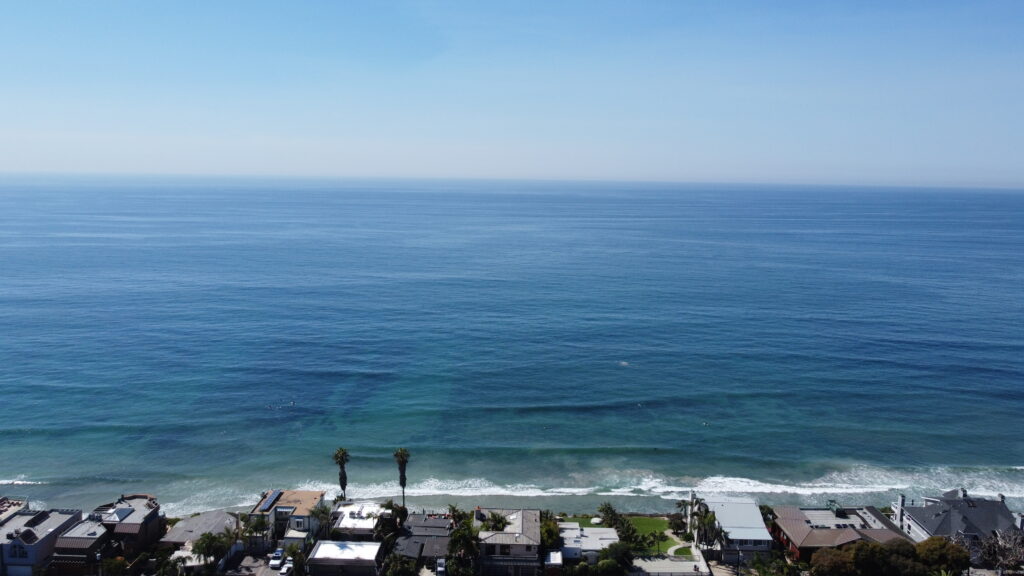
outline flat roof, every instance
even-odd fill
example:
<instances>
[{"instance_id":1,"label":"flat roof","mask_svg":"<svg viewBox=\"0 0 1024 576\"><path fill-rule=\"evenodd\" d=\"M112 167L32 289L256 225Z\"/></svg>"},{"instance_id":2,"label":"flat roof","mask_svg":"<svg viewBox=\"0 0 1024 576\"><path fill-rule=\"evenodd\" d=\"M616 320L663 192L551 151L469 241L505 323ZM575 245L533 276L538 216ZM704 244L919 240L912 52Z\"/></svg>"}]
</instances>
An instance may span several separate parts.
<instances>
[{"instance_id":1,"label":"flat roof","mask_svg":"<svg viewBox=\"0 0 1024 576\"><path fill-rule=\"evenodd\" d=\"M18 497L0 496L0 524L2 524L11 516L27 508L27 499Z\"/></svg>"},{"instance_id":2,"label":"flat roof","mask_svg":"<svg viewBox=\"0 0 1024 576\"><path fill-rule=\"evenodd\" d=\"M753 499L733 498L718 498L714 500L704 500L709 510L714 512L719 525L728 533L729 540L750 540L771 541L772 538L766 527L758 506Z\"/></svg>"},{"instance_id":3,"label":"flat roof","mask_svg":"<svg viewBox=\"0 0 1024 576\"><path fill-rule=\"evenodd\" d=\"M311 509L324 499L325 491L293 490L272 490L263 494L260 500L252 510L250 514L265 514L276 508L293 508L292 516L309 516ZM266 511L260 511L269 499L271 504Z\"/></svg>"},{"instance_id":4,"label":"flat roof","mask_svg":"<svg viewBox=\"0 0 1024 576\"><path fill-rule=\"evenodd\" d=\"M110 523L142 524L149 515L159 510L159 505L154 496L143 494L136 494L132 495L122 495L117 501L99 506L95 511L103 516L103 522Z\"/></svg>"},{"instance_id":5,"label":"flat roof","mask_svg":"<svg viewBox=\"0 0 1024 576\"><path fill-rule=\"evenodd\" d=\"M6 544L18 539L30 544L46 536L55 530L62 529L72 522L76 522L82 518L81 510L54 510L46 511L23 511L10 517L0 530L0 543Z\"/></svg>"},{"instance_id":6,"label":"flat roof","mask_svg":"<svg viewBox=\"0 0 1024 576\"><path fill-rule=\"evenodd\" d=\"M559 534L563 540L565 548L578 548L582 551L599 551L620 540L614 528L598 527L590 527L582 528L578 522L558 522Z\"/></svg>"},{"instance_id":7,"label":"flat roof","mask_svg":"<svg viewBox=\"0 0 1024 576\"><path fill-rule=\"evenodd\" d=\"M98 538L108 531L99 521L86 519L79 522L65 532L61 537L74 538Z\"/></svg>"},{"instance_id":8,"label":"flat roof","mask_svg":"<svg viewBox=\"0 0 1024 576\"><path fill-rule=\"evenodd\" d=\"M321 540L316 545L309 555L309 560L338 560L367 561L374 562L381 546L379 542L333 541Z\"/></svg>"},{"instance_id":9,"label":"flat roof","mask_svg":"<svg viewBox=\"0 0 1024 576\"><path fill-rule=\"evenodd\" d=\"M372 531L376 525L377 519L384 510L379 504L371 502L356 502L344 504L338 507L339 516L334 526L336 528L345 531Z\"/></svg>"}]
</instances>

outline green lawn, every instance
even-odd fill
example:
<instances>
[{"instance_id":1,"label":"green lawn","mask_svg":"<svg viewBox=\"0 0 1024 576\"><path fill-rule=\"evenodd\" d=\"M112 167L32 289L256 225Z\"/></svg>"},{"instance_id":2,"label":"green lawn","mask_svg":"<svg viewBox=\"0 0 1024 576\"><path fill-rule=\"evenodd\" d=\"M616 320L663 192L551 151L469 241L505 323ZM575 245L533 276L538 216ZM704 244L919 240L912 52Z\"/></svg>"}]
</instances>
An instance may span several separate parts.
<instances>
[{"instance_id":1,"label":"green lawn","mask_svg":"<svg viewBox=\"0 0 1024 576\"><path fill-rule=\"evenodd\" d=\"M646 517L628 517L640 534L663 532L668 529L668 522L666 518ZM658 546L652 547L647 550L647 554L664 554L670 546L677 544L674 540L670 539L660 544L660 551Z\"/></svg>"},{"instance_id":2,"label":"green lawn","mask_svg":"<svg viewBox=\"0 0 1024 576\"><path fill-rule=\"evenodd\" d=\"M682 547L677 549L674 553L675 556L688 556L692 555L692 549L689 547Z\"/></svg>"}]
</instances>

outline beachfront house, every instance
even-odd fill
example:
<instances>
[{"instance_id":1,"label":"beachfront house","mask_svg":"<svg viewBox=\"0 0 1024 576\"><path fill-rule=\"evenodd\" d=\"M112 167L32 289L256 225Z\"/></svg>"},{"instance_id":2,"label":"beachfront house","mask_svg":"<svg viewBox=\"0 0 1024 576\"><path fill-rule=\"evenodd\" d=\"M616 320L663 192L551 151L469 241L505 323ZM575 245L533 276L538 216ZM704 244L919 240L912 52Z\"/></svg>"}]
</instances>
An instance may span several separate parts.
<instances>
[{"instance_id":1,"label":"beachfront house","mask_svg":"<svg viewBox=\"0 0 1024 576\"><path fill-rule=\"evenodd\" d=\"M372 502L355 502L347 501L337 505L333 514L335 518L332 533L332 539L351 540L362 540L367 541L372 540L379 518L385 511L380 505Z\"/></svg>"},{"instance_id":2,"label":"beachfront house","mask_svg":"<svg viewBox=\"0 0 1024 576\"><path fill-rule=\"evenodd\" d=\"M394 552L415 561L418 566L423 566L434 569L438 560L447 556L448 548L452 526L450 518L445 515L435 514L410 514L403 525L400 534L395 542Z\"/></svg>"},{"instance_id":3,"label":"beachfront house","mask_svg":"<svg viewBox=\"0 0 1024 576\"><path fill-rule=\"evenodd\" d=\"M909 539L886 516L872 506L848 508L841 507L834 501L829 501L829 506L822 508L804 508L785 506L773 508L776 515L772 528L772 535L795 561L808 562L815 551L824 548L836 548L861 540L882 543L895 539Z\"/></svg>"},{"instance_id":4,"label":"beachfront house","mask_svg":"<svg viewBox=\"0 0 1024 576\"><path fill-rule=\"evenodd\" d=\"M564 562L571 564L583 561L593 565L597 563L600 551L619 541L617 532L614 528L598 527L582 527L576 522L558 522L559 534L562 539L563 545L561 551L561 557Z\"/></svg>"},{"instance_id":5,"label":"beachfront house","mask_svg":"<svg viewBox=\"0 0 1024 576\"><path fill-rule=\"evenodd\" d=\"M1024 530L1024 514L1013 514L1006 505L1005 498L1002 494L996 500L969 496L966 489L947 491L938 497L925 497L919 506L913 501L907 506L905 496L901 494L897 502L892 503L893 512L892 519L900 530L916 542L922 541L932 536L955 537L963 537L972 542L976 542L997 531L1008 529Z\"/></svg>"},{"instance_id":6,"label":"beachfront house","mask_svg":"<svg viewBox=\"0 0 1024 576\"><path fill-rule=\"evenodd\" d=\"M321 540L316 544L307 557L306 565L309 576L377 576L383 562L384 549L379 542L347 541L335 541Z\"/></svg>"},{"instance_id":7,"label":"beachfront house","mask_svg":"<svg viewBox=\"0 0 1024 576\"><path fill-rule=\"evenodd\" d=\"M216 535L224 534L226 532L236 533L239 529L239 522L236 516L223 510L214 510L183 518L170 528L159 542L161 546L176 548L184 546L186 542L198 540L204 533L210 533Z\"/></svg>"},{"instance_id":8,"label":"beachfront house","mask_svg":"<svg viewBox=\"0 0 1024 576\"><path fill-rule=\"evenodd\" d=\"M113 545L112 534L97 517L92 516L76 523L57 538L50 572L66 576L84 576L97 574L103 559L114 556L117 551Z\"/></svg>"},{"instance_id":9,"label":"beachfront house","mask_svg":"<svg viewBox=\"0 0 1024 576\"><path fill-rule=\"evenodd\" d=\"M261 494L260 500L249 514L251 522L258 516L264 516L272 530L273 538L294 542L308 541L310 534L315 534L319 527L318 521L311 514L311 510L324 503L325 491L289 490L271 490Z\"/></svg>"},{"instance_id":10,"label":"beachfront house","mask_svg":"<svg viewBox=\"0 0 1024 576\"><path fill-rule=\"evenodd\" d=\"M541 531L540 510L526 509L491 509L478 507L474 512L474 525L483 526L493 513L504 518L506 524L502 530L480 530L479 535L482 576L536 576L541 568Z\"/></svg>"},{"instance_id":11,"label":"beachfront house","mask_svg":"<svg viewBox=\"0 0 1024 576\"><path fill-rule=\"evenodd\" d=\"M23 509L7 517L0 529L0 576L33 576L46 570L52 561L58 537L76 523L82 519L82 511L58 509L46 511L32 511Z\"/></svg>"},{"instance_id":12,"label":"beachfront house","mask_svg":"<svg viewBox=\"0 0 1024 576\"><path fill-rule=\"evenodd\" d=\"M129 557L134 556L158 542L163 533L164 522L155 496L143 494L121 495L117 501L98 506L90 517L97 520L110 531L112 540L120 547L122 555Z\"/></svg>"},{"instance_id":13,"label":"beachfront house","mask_svg":"<svg viewBox=\"0 0 1024 576\"><path fill-rule=\"evenodd\" d=\"M759 508L754 500L747 498L733 498L718 497L704 500L710 512L714 513L717 524L727 536L724 543L715 543L708 551L711 556L726 564L732 565L751 562L757 555L766 558L770 557L773 544L773 539L765 524Z\"/></svg>"}]
</instances>

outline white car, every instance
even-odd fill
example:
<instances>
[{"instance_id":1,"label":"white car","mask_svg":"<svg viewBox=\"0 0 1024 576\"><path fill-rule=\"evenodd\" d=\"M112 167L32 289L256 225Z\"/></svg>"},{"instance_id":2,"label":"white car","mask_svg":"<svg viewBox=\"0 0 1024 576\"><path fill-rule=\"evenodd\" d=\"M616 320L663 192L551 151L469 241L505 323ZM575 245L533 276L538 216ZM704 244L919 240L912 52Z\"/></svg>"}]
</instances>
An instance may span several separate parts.
<instances>
[{"instance_id":1,"label":"white car","mask_svg":"<svg viewBox=\"0 0 1024 576\"><path fill-rule=\"evenodd\" d=\"M437 560L436 567L436 573L435 571L436 576L446 576L446 561L443 557Z\"/></svg>"},{"instance_id":2,"label":"white car","mask_svg":"<svg viewBox=\"0 0 1024 576\"><path fill-rule=\"evenodd\" d=\"M293 560L289 557L281 568L279 572L279 576L289 576L293 569Z\"/></svg>"},{"instance_id":3,"label":"white car","mask_svg":"<svg viewBox=\"0 0 1024 576\"><path fill-rule=\"evenodd\" d=\"M269 563L269 567L273 569L277 569L281 568L284 563L285 559L284 554L284 549L278 548L272 555Z\"/></svg>"}]
</instances>

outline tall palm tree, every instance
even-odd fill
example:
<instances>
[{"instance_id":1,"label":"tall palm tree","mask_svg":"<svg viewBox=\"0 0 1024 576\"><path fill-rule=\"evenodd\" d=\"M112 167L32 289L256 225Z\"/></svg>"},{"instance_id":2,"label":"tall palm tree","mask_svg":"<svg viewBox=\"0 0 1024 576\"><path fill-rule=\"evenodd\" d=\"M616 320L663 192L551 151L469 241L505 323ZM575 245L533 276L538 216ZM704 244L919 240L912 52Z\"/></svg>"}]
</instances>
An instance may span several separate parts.
<instances>
[{"instance_id":1,"label":"tall palm tree","mask_svg":"<svg viewBox=\"0 0 1024 576\"><path fill-rule=\"evenodd\" d=\"M404 448L399 448L394 453L394 458L398 466L399 472L399 482L402 489L402 506L405 507L405 490L407 483L406 468L410 458L410 454L408 450Z\"/></svg>"},{"instance_id":2,"label":"tall palm tree","mask_svg":"<svg viewBox=\"0 0 1024 576\"><path fill-rule=\"evenodd\" d=\"M339 447L334 453L333 458L334 462L339 466L339 473L338 478L341 491L342 499L347 499L346 493L347 483L346 465L349 461L350 457L349 453L345 448Z\"/></svg>"}]
</instances>

